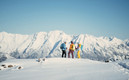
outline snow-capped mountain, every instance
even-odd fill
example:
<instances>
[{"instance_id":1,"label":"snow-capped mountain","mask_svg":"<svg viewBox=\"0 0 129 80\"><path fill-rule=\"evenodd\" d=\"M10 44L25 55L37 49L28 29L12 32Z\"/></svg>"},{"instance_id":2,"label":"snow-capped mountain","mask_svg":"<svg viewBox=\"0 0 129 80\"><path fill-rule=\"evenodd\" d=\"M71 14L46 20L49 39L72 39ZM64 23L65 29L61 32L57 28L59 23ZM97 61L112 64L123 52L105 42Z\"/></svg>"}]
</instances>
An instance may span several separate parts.
<instances>
[{"instance_id":1,"label":"snow-capped mountain","mask_svg":"<svg viewBox=\"0 0 129 80\"><path fill-rule=\"evenodd\" d=\"M61 57L61 52L60 48L61 42L62 44L65 40L67 43L67 47L69 48L70 41L74 41L75 45L78 43L81 43L83 46L83 51L81 52L81 56L82 58L86 58L96 60L103 60L114 59L112 60L120 59L124 59L128 58L129 54L129 40L127 40L123 41L114 37L109 37L111 38L105 37L97 37L90 35L85 34L75 35L69 35L65 33L62 31L52 31L47 33L45 32L40 32L33 35L26 35L14 34L3 32L0 33L0 55L11 56L11 57L20 58L34 58L51 57ZM76 56L76 52L75 50L75 54ZM68 53L68 50L67 51Z\"/></svg>"}]
</instances>

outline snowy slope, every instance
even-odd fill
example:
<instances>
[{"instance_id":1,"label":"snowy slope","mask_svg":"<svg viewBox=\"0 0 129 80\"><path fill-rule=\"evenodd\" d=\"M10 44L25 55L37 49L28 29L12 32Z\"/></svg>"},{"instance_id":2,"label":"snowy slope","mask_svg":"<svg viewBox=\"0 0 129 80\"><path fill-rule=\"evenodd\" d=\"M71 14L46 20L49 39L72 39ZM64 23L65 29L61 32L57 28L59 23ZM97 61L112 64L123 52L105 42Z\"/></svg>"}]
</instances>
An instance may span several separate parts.
<instances>
[{"instance_id":1,"label":"snowy slope","mask_svg":"<svg viewBox=\"0 0 129 80\"><path fill-rule=\"evenodd\" d=\"M71 40L74 41L75 45L79 42L80 43L84 46L83 49L83 51L81 53L81 57L84 58L92 59L97 60L105 60L103 61L110 59L114 60L118 59L122 60L121 59L129 58L129 40L127 40L123 41L114 37L109 38L107 37L97 37L90 35L85 34L75 35L69 35L65 33L62 31L51 31L47 33L45 32L40 32L33 35L26 35L14 34L3 32L0 33L0 54L5 54L9 56L11 56L17 58L34 58L51 57L61 57L61 53L60 46L62 42L66 41L67 42L67 46L68 48ZM75 54L76 56L76 52L75 50ZM67 51L68 53L68 50Z\"/></svg>"},{"instance_id":2,"label":"snowy slope","mask_svg":"<svg viewBox=\"0 0 129 80\"><path fill-rule=\"evenodd\" d=\"M0 79L3 80L129 80L129 70L126 70L122 67L118 65L119 64L115 62L107 63L95 61L90 60L86 59L77 59L59 58L48 58L44 61L46 62L37 62L36 59L10 59L1 63L0 64L1 65L5 64L6 65L15 65L14 67L10 68L1 68L0 73ZM18 65L19 66L23 67L20 69L18 69ZM127 62L129 62L128 60Z\"/></svg>"}]
</instances>

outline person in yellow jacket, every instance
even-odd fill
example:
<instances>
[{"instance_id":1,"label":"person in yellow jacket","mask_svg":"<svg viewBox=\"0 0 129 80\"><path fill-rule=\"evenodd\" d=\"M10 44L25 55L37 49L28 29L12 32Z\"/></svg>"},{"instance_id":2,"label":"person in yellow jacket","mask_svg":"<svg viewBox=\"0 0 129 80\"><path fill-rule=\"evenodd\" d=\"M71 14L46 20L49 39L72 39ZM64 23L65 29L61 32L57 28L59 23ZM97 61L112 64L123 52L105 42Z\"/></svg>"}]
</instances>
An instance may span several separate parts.
<instances>
[{"instance_id":1,"label":"person in yellow jacket","mask_svg":"<svg viewBox=\"0 0 129 80\"><path fill-rule=\"evenodd\" d=\"M80 55L81 48L81 44L78 43L78 45L76 49L77 51L77 58L81 58Z\"/></svg>"},{"instance_id":2,"label":"person in yellow jacket","mask_svg":"<svg viewBox=\"0 0 129 80\"><path fill-rule=\"evenodd\" d=\"M68 54L68 58L70 58L70 52L72 54L72 58L74 58L74 53L73 55L75 48L75 44L74 46L73 41L71 41L71 42Z\"/></svg>"}]
</instances>

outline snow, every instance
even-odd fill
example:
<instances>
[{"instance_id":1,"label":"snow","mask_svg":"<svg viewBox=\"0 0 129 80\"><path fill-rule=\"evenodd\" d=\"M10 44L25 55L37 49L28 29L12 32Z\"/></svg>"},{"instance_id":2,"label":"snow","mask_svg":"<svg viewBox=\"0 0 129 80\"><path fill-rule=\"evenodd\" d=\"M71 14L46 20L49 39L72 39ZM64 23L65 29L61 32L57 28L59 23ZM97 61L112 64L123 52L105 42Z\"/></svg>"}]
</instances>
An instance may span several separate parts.
<instances>
[{"instance_id":1,"label":"snow","mask_svg":"<svg viewBox=\"0 0 129 80\"><path fill-rule=\"evenodd\" d=\"M117 59L121 60L125 59L126 56L129 56L129 41L128 39L124 41L116 38L117 37L96 37L91 35L85 34L73 35L69 35L63 32L64 31L54 30L56 31L44 32L39 32L35 34L31 35L12 34L10 33L4 32L0 32L0 52L3 54L7 54L10 56L17 58L23 58L21 59L28 58L34 58L51 57L61 57L61 53L62 53L60 49L60 45L65 41L67 42L67 48L69 48L70 42L70 41L74 41L75 45L77 45L77 43L81 43L83 46L83 50L80 57L85 58L96 60L103 61L107 60L111 58L115 60ZM68 53L68 50L67 51Z\"/></svg>"},{"instance_id":2,"label":"snow","mask_svg":"<svg viewBox=\"0 0 129 80\"><path fill-rule=\"evenodd\" d=\"M125 41L118 39L115 37L97 37L90 35L86 34L74 35L69 35L61 31L55 30L57 31L43 32L39 32L33 35L29 35L13 34L5 32L0 32L0 61L4 61L0 63L0 80L54 80L105 80L129 80L129 39L125 40ZM75 59L64 58L60 58L62 53L60 49L61 42L62 43L66 41L66 45L69 49L70 41L74 41L75 45L77 45L77 43L81 43L83 46L83 51L81 51L81 59L77 59L76 56L77 52L76 51L74 52L75 58ZM50 57L43 61L39 62L38 63L37 58L46 58L44 57ZM7 67L10 65L14 66L10 68ZM104 62L106 61L108 62L108 60L112 60L107 63ZM3 68L1 65L5 65ZM115 62L110 62L112 61L117 61ZM67 52L68 54L68 50L67 48ZM21 67L21 69L18 68ZM98 61L103 61L101 62Z\"/></svg>"},{"instance_id":3,"label":"snow","mask_svg":"<svg viewBox=\"0 0 129 80\"><path fill-rule=\"evenodd\" d=\"M124 68L128 69L129 71L129 62L128 64L126 63L119 62L121 63L118 64Z\"/></svg>"},{"instance_id":4,"label":"snow","mask_svg":"<svg viewBox=\"0 0 129 80\"><path fill-rule=\"evenodd\" d=\"M129 75L129 60L125 60L121 61L117 61L118 66L119 64L119 69L125 73Z\"/></svg>"},{"instance_id":5,"label":"snow","mask_svg":"<svg viewBox=\"0 0 129 80\"><path fill-rule=\"evenodd\" d=\"M36 59L8 59L8 60L1 63L0 64L1 66L2 64L9 65L9 64L16 65L12 68L4 68L1 70L0 71L0 79L3 80L128 80L129 78L129 73L125 73L122 69L120 71L120 66L115 64L118 64L115 62L106 63L97 61L93 61L88 59L77 59L59 58L46 58L46 60L38 63ZM22 69L17 69L18 66L22 66Z\"/></svg>"}]
</instances>

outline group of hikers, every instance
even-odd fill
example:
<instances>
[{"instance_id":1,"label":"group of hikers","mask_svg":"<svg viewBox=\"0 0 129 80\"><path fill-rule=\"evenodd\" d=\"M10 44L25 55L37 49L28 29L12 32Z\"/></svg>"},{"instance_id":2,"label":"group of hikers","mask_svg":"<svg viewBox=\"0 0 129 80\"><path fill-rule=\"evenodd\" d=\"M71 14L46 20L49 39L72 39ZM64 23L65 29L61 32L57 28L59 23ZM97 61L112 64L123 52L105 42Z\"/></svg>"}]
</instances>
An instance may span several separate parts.
<instances>
[{"instance_id":1,"label":"group of hikers","mask_svg":"<svg viewBox=\"0 0 129 80\"><path fill-rule=\"evenodd\" d=\"M77 53L77 58L81 58L80 53L83 47L84 46L79 43L78 43L77 48L75 45L72 40L69 48L68 57L69 58L70 58L70 54L71 54L73 59L74 57L74 52L76 49ZM66 59L66 53L67 47L66 46L66 42L62 43L60 46L61 51L62 49L62 58L65 57ZM45 61L45 58L42 59L42 61L40 57L37 61L40 62Z\"/></svg>"},{"instance_id":2,"label":"group of hikers","mask_svg":"<svg viewBox=\"0 0 129 80\"><path fill-rule=\"evenodd\" d=\"M70 54L71 54L73 59L74 57L74 51L77 50L77 58L80 58L80 52L82 47L80 46L82 46L79 42L76 48L75 44L74 44L72 40L69 48L68 57L69 58L70 58ZM65 57L66 59L66 53L67 47L66 46L66 42L65 42L63 43L62 43L60 47L62 51L62 58Z\"/></svg>"}]
</instances>

